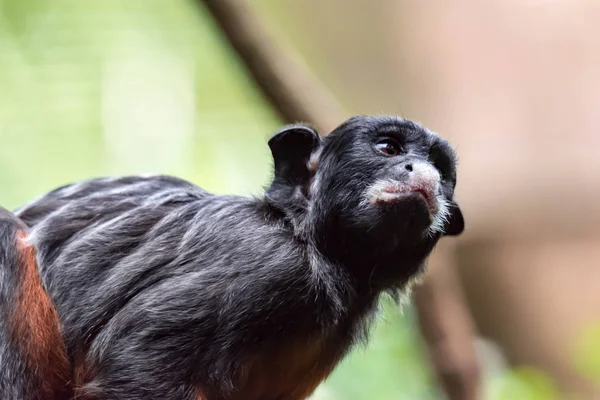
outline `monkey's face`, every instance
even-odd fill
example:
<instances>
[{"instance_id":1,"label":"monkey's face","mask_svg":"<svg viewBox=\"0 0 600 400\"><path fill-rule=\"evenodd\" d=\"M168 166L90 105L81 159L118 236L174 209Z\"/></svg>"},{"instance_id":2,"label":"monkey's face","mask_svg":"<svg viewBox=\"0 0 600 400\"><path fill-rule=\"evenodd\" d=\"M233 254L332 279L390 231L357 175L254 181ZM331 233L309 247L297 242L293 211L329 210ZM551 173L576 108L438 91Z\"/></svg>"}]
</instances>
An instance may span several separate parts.
<instances>
[{"instance_id":1,"label":"monkey's face","mask_svg":"<svg viewBox=\"0 0 600 400\"><path fill-rule=\"evenodd\" d=\"M348 120L326 137L315 156L318 160L315 177L312 183L311 193L313 201L325 204L326 208L336 210L337 216L350 226L377 232L399 234L420 240L423 236L438 237L443 234L452 235L460 234L465 226L461 212L453 198L456 181L455 155L448 142L414 122L392 117L359 116Z\"/></svg>"},{"instance_id":2,"label":"monkey's face","mask_svg":"<svg viewBox=\"0 0 600 400\"><path fill-rule=\"evenodd\" d=\"M324 226L331 234L343 232L361 236L368 235L378 241L389 239L393 242L419 242L425 239L436 239L443 235L458 235L464 230L464 223L461 210L453 198L456 181L456 162L454 152L447 141L414 122L396 117L359 116L349 119L323 139L311 128L300 125L286 127L271 139L270 144L275 161L275 179L267 194L299 215L312 219L314 223Z\"/></svg>"},{"instance_id":3,"label":"monkey's face","mask_svg":"<svg viewBox=\"0 0 600 400\"><path fill-rule=\"evenodd\" d=\"M456 164L454 152L445 140L414 122L395 117L358 116L349 119L324 138L311 128L303 125L288 126L272 137L269 143L275 162L275 177L266 194L270 203L280 210L293 224L298 234L314 244L322 254L349 269L357 280L366 284L365 290L401 288L416 274L422 271L423 263L441 236L461 234L464 228L462 212L453 197L456 183Z\"/></svg>"}]
</instances>

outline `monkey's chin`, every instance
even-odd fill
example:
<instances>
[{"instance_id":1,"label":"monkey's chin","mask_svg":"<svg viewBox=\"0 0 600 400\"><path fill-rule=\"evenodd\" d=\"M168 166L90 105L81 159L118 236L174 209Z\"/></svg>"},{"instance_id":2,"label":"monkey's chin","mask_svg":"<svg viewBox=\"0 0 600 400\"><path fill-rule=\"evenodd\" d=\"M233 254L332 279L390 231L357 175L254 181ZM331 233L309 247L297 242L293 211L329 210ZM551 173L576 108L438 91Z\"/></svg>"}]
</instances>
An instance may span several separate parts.
<instances>
[{"instance_id":1,"label":"monkey's chin","mask_svg":"<svg viewBox=\"0 0 600 400\"><path fill-rule=\"evenodd\" d=\"M374 205L384 208L386 212L390 212L403 215L403 220L410 222L409 225L415 228L418 226L424 230L428 229L434 220L436 213L436 209L431 206L431 202L421 192L414 191L401 193L381 193Z\"/></svg>"},{"instance_id":2,"label":"monkey's chin","mask_svg":"<svg viewBox=\"0 0 600 400\"><path fill-rule=\"evenodd\" d=\"M438 206L435 198L420 190L413 190L415 191L395 192L391 192L383 191L379 193L377 197L373 202L375 205L397 207L408 206L418 208L422 208L429 216L429 218L432 222L437 210Z\"/></svg>"},{"instance_id":3,"label":"monkey's chin","mask_svg":"<svg viewBox=\"0 0 600 400\"><path fill-rule=\"evenodd\" d=\"M395 194L391 197L386 196L371 206L371 210L375 213L373 215L379 222L376 230L371 230L371 235L379 234L383 237L395 237L400 239L394 239L392 246L398 245L397 241L399 240L403 246L410 246L415 245L423 240L427 235L434 221L435 216L431 213L427 203L421 195L409 193L404 193L400 194Z\"/></svg>"}]
</instances>

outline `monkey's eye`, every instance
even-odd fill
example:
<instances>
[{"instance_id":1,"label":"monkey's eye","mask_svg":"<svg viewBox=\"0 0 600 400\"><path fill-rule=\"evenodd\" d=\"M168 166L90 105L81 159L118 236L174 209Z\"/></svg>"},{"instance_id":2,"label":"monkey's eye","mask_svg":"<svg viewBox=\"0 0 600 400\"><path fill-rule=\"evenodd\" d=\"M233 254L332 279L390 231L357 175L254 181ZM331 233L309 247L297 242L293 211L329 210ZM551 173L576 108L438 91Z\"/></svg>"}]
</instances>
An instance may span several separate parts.
<instances>
[{"instance_id":1,"label":"monkey's eye","mask_svg":"<svg viewBox=\"0 0 600 400\"><path fill-rule=\"evenodd\" d=\"M394 141L390 139L386 139L381 141L376 144L376 148L381 152L389 156L396 156L400 154L401 150L401 146L400 146Z\"/></svg>"}]
</instances>

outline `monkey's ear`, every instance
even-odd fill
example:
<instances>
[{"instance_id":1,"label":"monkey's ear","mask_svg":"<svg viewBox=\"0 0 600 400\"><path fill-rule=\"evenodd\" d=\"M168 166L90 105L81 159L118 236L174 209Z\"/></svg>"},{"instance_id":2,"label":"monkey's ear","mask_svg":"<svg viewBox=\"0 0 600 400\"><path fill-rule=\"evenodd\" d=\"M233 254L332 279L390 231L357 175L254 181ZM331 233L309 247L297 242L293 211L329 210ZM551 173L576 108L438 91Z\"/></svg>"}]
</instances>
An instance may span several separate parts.
<instances>
[{"instance_id":1,"label":"monkey's ear","mask_svg":"<svg viewBox=\"0 0 600 400\"><path fill-rule=\"evenodd\" d=\"M275 177L274 182L281 184L285 183L289 186L305 185L310 180L311 172L308 167L309 160L314 151L318 149L321 143L321 139L317 131L308 126L299 124L286 126L276 133L268 142L274 161L274 171Z\"/></svg>"},{"instance_id":2,"label":"monkey's ear","mask_svg":"<svg viewBox=\"0 0 600 400\"><path fill-rule=\"evenodd\" d=\"M460 207L457 202L453 201L450 204L450 213L447 224L445 228L444 236L457 236L461 234L464 230L465 224L463 215Z\"/></svg>"}]
</instances>

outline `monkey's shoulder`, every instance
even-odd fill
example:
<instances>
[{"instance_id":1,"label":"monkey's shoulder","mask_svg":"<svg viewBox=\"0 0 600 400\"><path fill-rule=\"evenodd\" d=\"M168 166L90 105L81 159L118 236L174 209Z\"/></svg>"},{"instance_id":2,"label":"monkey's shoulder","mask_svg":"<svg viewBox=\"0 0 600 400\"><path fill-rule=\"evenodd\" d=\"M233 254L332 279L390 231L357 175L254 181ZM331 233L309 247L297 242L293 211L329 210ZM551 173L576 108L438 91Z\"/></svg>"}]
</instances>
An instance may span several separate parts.
<instances>
[{"instance_id":1,"label":"monkey's shoulder","mask_svg":"<svg viewBox=\"0 0 600 400\"><path fill-rule=\"evenodd\" d=\"M94 178L71 183L54 189L15 210L15 214L30 227L35 226L50 215L60 212L65 214L74 210L80 213L88 211L101 212L116 206L123 210L142 203L157 202L179 202L201 198L210 195L208 192L188 181L168 175L155 175L151 176L129 176Z\"/></svg>"}]
</instances>

